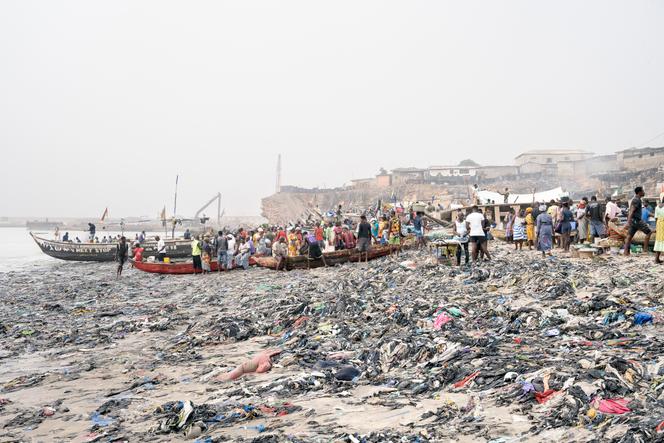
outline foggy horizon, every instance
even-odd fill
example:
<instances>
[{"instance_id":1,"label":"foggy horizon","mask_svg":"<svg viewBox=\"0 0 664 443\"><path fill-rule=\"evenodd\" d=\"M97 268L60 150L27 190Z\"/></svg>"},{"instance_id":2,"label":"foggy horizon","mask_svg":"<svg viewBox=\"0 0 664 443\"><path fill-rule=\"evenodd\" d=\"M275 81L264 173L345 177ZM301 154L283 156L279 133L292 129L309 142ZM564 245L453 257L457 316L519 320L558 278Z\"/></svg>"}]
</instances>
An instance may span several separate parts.
<instances>
[{"instance_id":1,"label":"foggy horizon","mask_svg":"<svg viewBox=\"0 0 664 443\"><path fill-rule=\"evenodd\" d=\"M156 218L163 206L172 215L175 178L179 174L178 215L190 216L219 191L226 216L260 215L260 201L275 191L277 154L282 154L282 185L309 187L339 187L351 179L371 177L381 168L456 164L467 157L482 165L512 164L521 151L544 149L583 149L599 155L641 146L663 146L664 55L664 3L646 0L633 2L605 1L538 3L525 1L415 2L407 4L381 1L321 3L304 1L235 3L225 2L74 2L17 1L0 3L0 142L4 159L0 167L1 217L99 217L107 206L113 218L148 215Z\"/></svg>"}]
</instances>

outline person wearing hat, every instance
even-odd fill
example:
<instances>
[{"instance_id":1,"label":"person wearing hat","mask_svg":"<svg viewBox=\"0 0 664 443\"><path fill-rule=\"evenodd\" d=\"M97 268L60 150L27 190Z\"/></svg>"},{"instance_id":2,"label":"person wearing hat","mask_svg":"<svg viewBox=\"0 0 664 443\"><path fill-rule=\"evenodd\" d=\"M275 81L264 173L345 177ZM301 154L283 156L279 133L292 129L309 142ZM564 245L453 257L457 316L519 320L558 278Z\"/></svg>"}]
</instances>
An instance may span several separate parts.
<instances>
[{"instance_id":1,"label":"person wearing hat","mask_svg":"<svg viewBox=\"0 0 664 443\"><path fill-rule=\"evenodd\" d=\"M655 263L660 264L663 262L660 258L661 252L664 252L664 193L660 193L659 200L657 207L655 209L656 226L656 230L655 234L656 236L654 249L655 253Z\"/></svg>"}]
</instances>

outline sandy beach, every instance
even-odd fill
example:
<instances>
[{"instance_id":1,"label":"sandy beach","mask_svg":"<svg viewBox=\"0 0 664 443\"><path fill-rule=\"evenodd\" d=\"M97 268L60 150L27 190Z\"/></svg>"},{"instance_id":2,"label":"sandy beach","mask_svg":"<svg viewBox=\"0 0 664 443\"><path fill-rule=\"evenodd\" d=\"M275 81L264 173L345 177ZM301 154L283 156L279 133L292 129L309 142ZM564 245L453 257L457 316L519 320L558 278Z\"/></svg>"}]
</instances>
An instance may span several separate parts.
<instances>
[{"instance_id":1,"label":"sandy beach","mask_svg":"<svg viewBox=\"0 0 664 443\"><path fill-rule=\"evenodd\" d=\"M513 253L506 244L495 245L496 260L468 270L431 263L430 256L416 251L363 264L307 271L277 272L259 268L204 276L159 276L128 269L120 280L114 279L114 264L54 262L47 272L12 272L0 274L0 422L2 441L416 441L587 441L602 437L608 440L648 430L653 437L664 410L658 403L661 357L661 269L644 256L629 258L604 256L591 260L556 257L543 259L534 252ZM218 376L267 349L280 349L269 372L246 375L234 381L220 381ZM592 398L624 397L631 401L629 414L589 414ZM169 402L191 402L197 415L179 427L166 425ZM545 403L522 388L529 382L536 392L556 391ZM651 312L654 321L635 326L634 312ZM342 367L359 371L351 381L337 379ZM622 312L625 317L606 322L609 312Z\"/></svg>"}]
</instances>

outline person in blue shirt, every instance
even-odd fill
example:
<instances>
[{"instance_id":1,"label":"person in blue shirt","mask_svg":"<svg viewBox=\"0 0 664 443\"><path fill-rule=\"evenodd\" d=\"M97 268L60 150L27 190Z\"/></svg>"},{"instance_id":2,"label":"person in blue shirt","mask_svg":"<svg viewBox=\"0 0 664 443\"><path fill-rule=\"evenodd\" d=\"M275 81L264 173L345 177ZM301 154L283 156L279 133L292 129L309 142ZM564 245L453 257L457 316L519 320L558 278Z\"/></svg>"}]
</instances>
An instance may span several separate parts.
<instances>
[{"instance_id":1,"label":"person in blue shirt","mask_svg":"<svg viewBox=\"0 0 664 443\"><path fill-rule=\"evenodd\" d=\"M418 250L424 246L424 239L423 220L422 213L419 211L413 219L413 225L418 245Z\"/></svg>"},{"instance_id":2,"label":"person in blue shirt","mask_svg":"<svg viewBox=\"0 0 664 443\"><path fill-rule=\"evenodd\" d=\"M644 204L642 210L642 215L641 219L645 222L648 223L649 218L651 214L651 209L649 205L648 204Z\"/></svg>"}]
</instances>

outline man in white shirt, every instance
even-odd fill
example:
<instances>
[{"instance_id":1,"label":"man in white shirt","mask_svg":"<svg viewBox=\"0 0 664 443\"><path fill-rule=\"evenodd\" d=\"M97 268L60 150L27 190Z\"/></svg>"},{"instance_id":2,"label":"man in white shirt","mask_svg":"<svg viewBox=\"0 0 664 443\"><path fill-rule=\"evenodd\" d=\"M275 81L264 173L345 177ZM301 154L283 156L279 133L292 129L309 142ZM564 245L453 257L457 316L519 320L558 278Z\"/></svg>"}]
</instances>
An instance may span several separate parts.
<instances>
[{"instance_id":1,"label":"man in white shirt","mask_svg":"<svg viewBox=\"0 0 664 443\"><path fill-rule=\"evenodd\" d=\"M617 204L613 201L611 196L608 196L606 201L605 218L605 224L608 226L609 221L615 219L620 212L620 209Z\"/></svg>"},{"instance_id":2,"label":"man in white shirt","mask_svg":"<svg viewBox=\"0 0 664 443\"><path fill-rule=\"evenodd\" d=\"M234 266L234 263L236 251L236 242L235 238L232 234L228 234L227 236L228 242L227 261L228 259L227 265L227 269L231 270Z\"/></svg>"},{"instance_id":3,"label":"man in white shirt","mask_svg":"<svg viewBox=\"0 0 664 443\"><path fill-rule=\"evenodd\" d=\"M485 256L490 260L490 254L488 253L487 240L485 235L483 223L485 219L483 214L482 214L477 206L473 206L471 209L472 212L466 218L466 223L470 238L470 241L472 245L472 261L476 263L478 256L480 248Z\"/></svg>"},{"instance_id":4,"label":"man in white shirt","mask_svg":"<svg viewBox=\"0 0 664 443\"><path fill-rule=\"evenodd\" d=\"M154 237L157 241L157 252L158 260L159 262L163 262L166 255L166 248L165 241L158 236Z\"/></svg>"}]
</instances>

